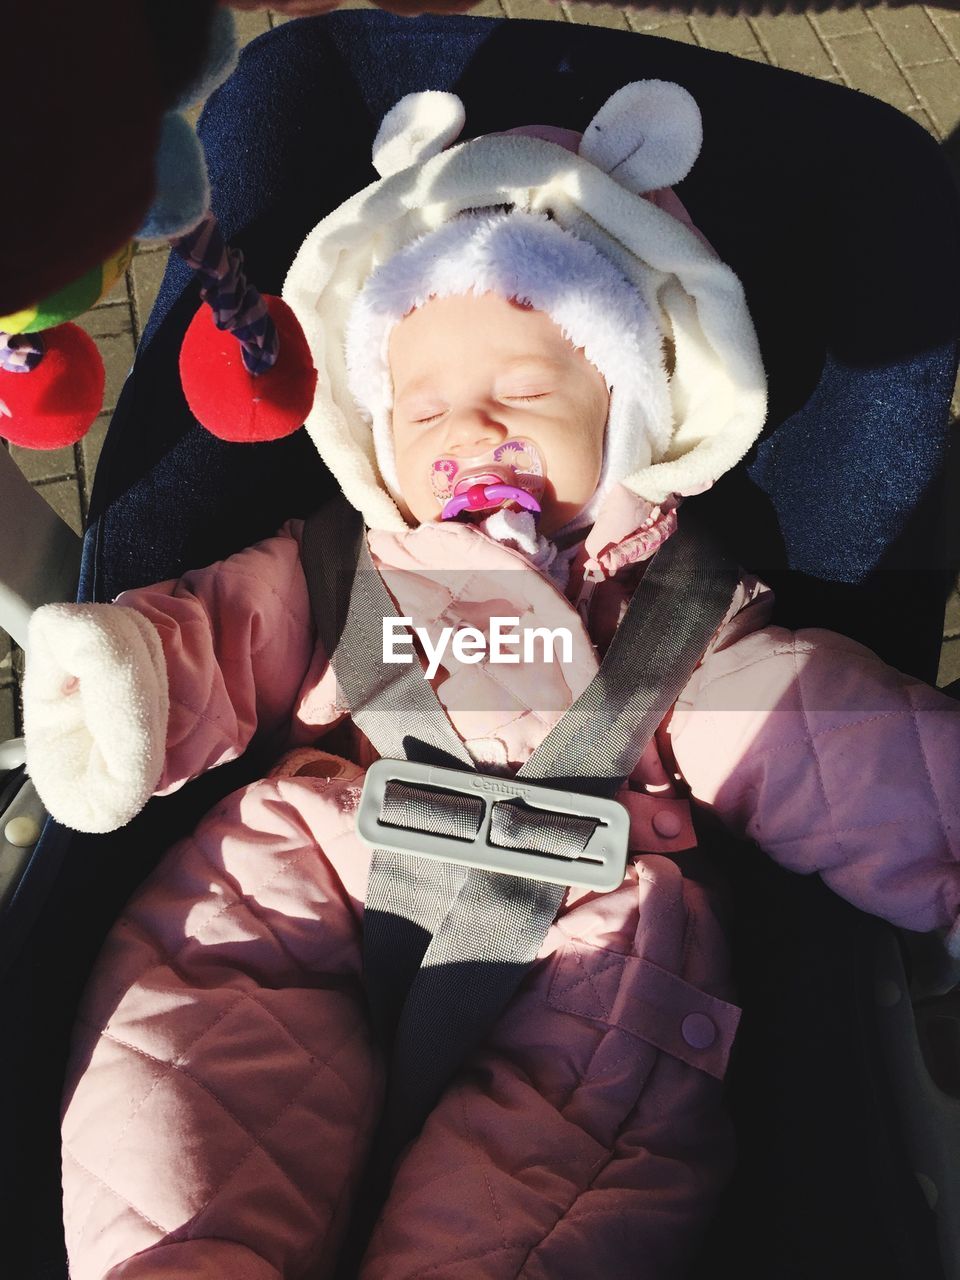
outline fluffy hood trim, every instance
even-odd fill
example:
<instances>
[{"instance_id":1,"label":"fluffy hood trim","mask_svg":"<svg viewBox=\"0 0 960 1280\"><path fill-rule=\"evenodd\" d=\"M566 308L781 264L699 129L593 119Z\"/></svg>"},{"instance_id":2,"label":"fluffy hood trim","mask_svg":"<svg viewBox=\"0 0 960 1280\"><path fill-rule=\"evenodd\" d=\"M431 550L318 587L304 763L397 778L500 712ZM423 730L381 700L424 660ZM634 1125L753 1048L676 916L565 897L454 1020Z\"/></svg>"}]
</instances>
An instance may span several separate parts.
<instances>
[{"instance_id":1,"label":"fluffy hood trim","mask_svg":"<svg viewBox=\"0 0 960 1280\"><path fill-rule=\"evenodd\" d=\"M704 490L743 456L762 430L766 407L766 385L757 342L740 281L694 231L650 200L631 191L582 156L543 138L515 135L491 135L467 141L371 184L321 221L307 237L288 274L283 293L303 327L319 374L316 397L305 427L350 502L360 511L369 527L398 531L408 527L378 471L371 426L353 402L344 355L344 336L351 305L371 272L405 245L468 210L503 205L551 216L559 225L595 247L632 283L663 332L671 355L670 400L674 425L668 445L647 465L620 479L626 488L651 503Z\"/></svg>"}]
</instances>

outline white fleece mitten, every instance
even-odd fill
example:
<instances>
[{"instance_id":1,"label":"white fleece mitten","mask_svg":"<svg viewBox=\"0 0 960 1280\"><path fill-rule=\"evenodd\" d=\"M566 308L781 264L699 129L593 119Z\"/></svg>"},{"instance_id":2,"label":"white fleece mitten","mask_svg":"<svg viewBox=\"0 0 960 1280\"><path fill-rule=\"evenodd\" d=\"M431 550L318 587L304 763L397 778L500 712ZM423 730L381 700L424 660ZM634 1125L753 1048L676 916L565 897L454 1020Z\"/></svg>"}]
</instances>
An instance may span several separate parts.
<instances>
[{"instance_id":1,"label":"white fleece mitten","mask_svg":"<svg viewBox=\"0 0 960 1280\"><path fill-rule=\"evenodd\" d=\"M23 718L27 769L46 808L57 821L78 831L101 833L114 830L134 818L156 789L163 771L169 701L166 667L160 638L153 626L134 609L112 604L53 604L40 607L30 618L23 692Z\"/></svg>"}]
</instances>

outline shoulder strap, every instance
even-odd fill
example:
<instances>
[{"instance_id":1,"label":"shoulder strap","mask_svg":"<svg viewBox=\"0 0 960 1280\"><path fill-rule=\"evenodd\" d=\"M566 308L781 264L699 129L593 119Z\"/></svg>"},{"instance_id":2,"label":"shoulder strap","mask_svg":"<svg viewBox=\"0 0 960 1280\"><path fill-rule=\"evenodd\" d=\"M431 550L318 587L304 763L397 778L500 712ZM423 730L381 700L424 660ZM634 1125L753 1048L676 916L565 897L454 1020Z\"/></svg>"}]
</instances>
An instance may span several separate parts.
<instances>
[{"instance_id":1,"label":"shoulder strap","mask_svg":"<svg viewBox=\"0 0 960 1280\"><path fill-rule=\"evenodd\" d=\"M406 759L474 770L473 761L416 664L387 665L382 662L382 617L396 615L396 608L372 562L360 514L339 495L305 521L302 554L318 637L329 657L356 724L385 759ZM430 941L466 877L465 867L376 848L372 853L364 915L364 982L372 1019L382 1043L391 1045L403 1004Z\"/></svg>"},{"instance_id":2,"label":"shoulder strap","mask_svg":"<svg viewBox=\"0 0 960 1280\"><path fill-rule=\"evenodd\" d=\"M371 560L361 516L340 496L306 520L303 536L303 559L318 635L332 664L354 720L384 758L429 760L434 763L474 770L473 760L451 725L428 682L424 680L418 664L383 664L382 659L382 618L397 615L395 605Z\"/></svg>"}]
</instances>

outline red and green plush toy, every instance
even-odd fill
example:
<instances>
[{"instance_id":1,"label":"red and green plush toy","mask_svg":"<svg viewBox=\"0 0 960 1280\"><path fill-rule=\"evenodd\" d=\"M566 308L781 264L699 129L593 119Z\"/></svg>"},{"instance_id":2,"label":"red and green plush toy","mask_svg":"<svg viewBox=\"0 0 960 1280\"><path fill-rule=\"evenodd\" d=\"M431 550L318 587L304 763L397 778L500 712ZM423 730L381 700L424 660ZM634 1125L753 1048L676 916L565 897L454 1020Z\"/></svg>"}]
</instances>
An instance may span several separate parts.
<instances>
[{"instance_id":1,"label":"red and green plush toy","mask_svg":"<svg viewBox=\"0 0 960 1280\"><path fill-rule=\"evenodd\" d=\"M199 76L180 90L161 123L154 165L154 199L135 237L79 277L36 302L0 318L0 435L17 445L37 449L55 449L73 444L84 435L102 408L105 372L94 342L72 320L90 308L109 291L130 264L137 240L166 241L198 272L204 303L190 325L181 348L180 371L184 394L197 421L226 441L250 442L277 439L299 429L312 405L316 376L307 344L292 311L278 298L261 294L246 279L241 253L225 243L210 207L210 191L202 148L182 109L206 97L234 69L237 53L233 21L227 9L215 9L208 29L206 59Z\"/></svg>"}]
</instances>

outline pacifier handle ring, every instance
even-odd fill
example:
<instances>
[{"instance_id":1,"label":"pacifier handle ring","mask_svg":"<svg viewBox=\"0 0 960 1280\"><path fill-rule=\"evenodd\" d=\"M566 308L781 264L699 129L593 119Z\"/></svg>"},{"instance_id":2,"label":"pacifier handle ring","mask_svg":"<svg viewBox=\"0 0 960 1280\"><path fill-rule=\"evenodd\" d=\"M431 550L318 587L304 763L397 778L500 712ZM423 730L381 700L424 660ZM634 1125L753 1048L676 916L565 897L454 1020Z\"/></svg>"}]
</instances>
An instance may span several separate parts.
<instances>
[{"instance_id":1,"label":"pacifier handle ring","mask_svg":"<svg viewBox=\"0 0 960 1280\"><path fill-rule=\"evenodd\" d=\"M541 506L537 499L520 487L501 483L492 485L482 486L482 496L485 503L489 500L489 506L495 506L505 501L515 501L524 509L539 515ZM476 486L449 499L442 508L441 520L453 519L465 509L482 510L486 507L478 504L475 493Z\"/></svg>"},{"instance_id":2,"label":"pacifier handle ring","mask_svg":"<svg viewBox=\"0 0 960 1280\"><path fill-rule=\"evenodd\" d=\"M469 502L465 494L460 494L448 500L443 507L441 511L441 520L451 519L458 515L462 511L468 507Z\"/></svg>"},{"instance_id":3,"label":"pacifier handle ring","mask_svg":"<svg viewBox=\"0 0 960 1280\"><path fill-rule=\"evenodd\" d=\"M485 487L486 496L493 499L515 501L526 510L536 513L541 513L541 506L537 499L520 487L506 484L498 484Z\"/></svg>"}]
</instances>

